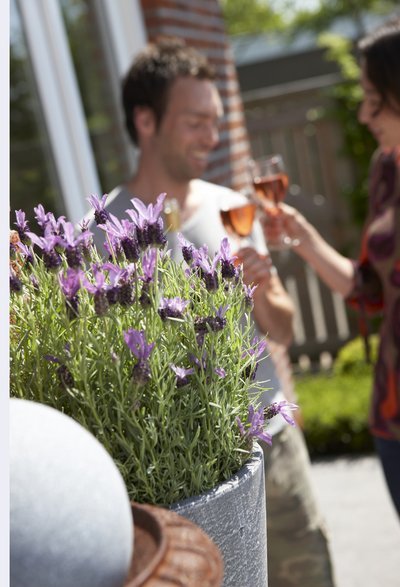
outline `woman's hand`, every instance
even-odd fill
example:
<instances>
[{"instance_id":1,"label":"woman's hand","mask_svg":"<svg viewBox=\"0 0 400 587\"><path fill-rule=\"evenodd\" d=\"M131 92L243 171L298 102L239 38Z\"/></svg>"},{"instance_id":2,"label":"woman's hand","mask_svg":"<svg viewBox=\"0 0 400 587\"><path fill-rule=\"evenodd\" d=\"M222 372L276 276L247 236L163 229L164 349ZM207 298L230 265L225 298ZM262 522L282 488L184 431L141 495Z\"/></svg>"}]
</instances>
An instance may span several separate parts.
<instances>
[{"instance_id":1,"label":"woman's hand","mask_svg":"<svg viewBox=\"0 0 400 587\"><path fill-rule=\"evenodd\" d=\"M296 209L284 203L280 203L276 209L271 213L267 207L260 219L263 229L266 242L275 242L279 239L279 235L283 232L289 236L293 241L297 241L301 244L305 244L308 240L311 229L311 225L307 221L303 215Z\"/></svg>"},{"instance_id":2,"label":"woman's hand","mask_svg":"<svg viewBox=\"0 0 400 587\"><path fill-rule=\"evenodd\" d=\"M244 247L237 251L236 254L238 258L238 262L243 264L243 280L246 285L256 284L258 285L270 281L271 271L273 268L271 259L269 255L260 255L254 248L248 247Z\"/></svg>"}]
</instances>

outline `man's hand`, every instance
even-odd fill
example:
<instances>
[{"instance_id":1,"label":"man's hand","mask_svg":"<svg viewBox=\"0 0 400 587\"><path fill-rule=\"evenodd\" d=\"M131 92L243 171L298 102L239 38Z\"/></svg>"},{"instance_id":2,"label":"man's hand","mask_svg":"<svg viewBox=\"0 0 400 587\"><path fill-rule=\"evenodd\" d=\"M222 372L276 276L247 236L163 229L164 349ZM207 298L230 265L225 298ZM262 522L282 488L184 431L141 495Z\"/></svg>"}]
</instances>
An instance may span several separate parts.
<instances>
[{"instance_id":1,"label":"man's hand","mask_svg":"<svg viewBox=\"0 0 400 587\"><path fill-rule=\"evenodd\" d=\"M238 262L243 264L243 280L246 285L259 285L257 286L267 285L271 277L271 270L274 270L270 256L264 255L260 255L254 248L248 247L244 247L237 252Z\"/></svg>"},{"instance_id":2,"label":"man's hand","mask_svg":"<svg viewBox=\"0 0 400 587\"><path fill-rule=\"evenodd\" d=\"M243 263L243 279L246 285L258 285L253 295L254 305L254 318L261 332L269 335L271 339L286 346L290 345L293 335L293 319L294 309L292 301L284 288L269 255L260 255L254 248L245 247L237 252L239 262Z\"/></svg>"}]
</instances>

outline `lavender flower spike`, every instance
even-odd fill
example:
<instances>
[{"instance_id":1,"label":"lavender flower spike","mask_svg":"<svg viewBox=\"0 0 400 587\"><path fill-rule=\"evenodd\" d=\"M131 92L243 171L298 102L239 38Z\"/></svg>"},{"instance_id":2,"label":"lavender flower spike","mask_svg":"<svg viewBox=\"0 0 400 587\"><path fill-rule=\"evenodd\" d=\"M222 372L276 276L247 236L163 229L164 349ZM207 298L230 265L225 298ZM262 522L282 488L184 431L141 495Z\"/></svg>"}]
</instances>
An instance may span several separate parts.
<instances>
[{"instance_id":1,"label":"lavender flower spike","mask_svg":"<svg viewBox=\"0 0 400 587\"><path fill-rule=\"evenodd\" d=\"M74 268L79 268L82 263L81 244L86 238L88 233L82 233L75 237L75 230L73 224L70 222L62 221L63 231L63 235L59 237L59 242L61 246L65 249L67 262L69 267Z\"/></svg>"},{"instance_id":2,"label":"lavender flower spike","mask_svg":"<svg viewBox=\"0 0 400 587\"><path fill-rule=\"evenodd\" d=\"M125 342L131 351L139 361L143 360L147 361L156 343L147 344L145 337L144 331L138 331L133 329L129 329L128 331L124 333L124 338Z\"/></svg>"},{"instance_id":3,"label":"lavender flower spike","mask_svg":"<svg viewBox=\"0 0 400 587\"><path fill-rule=\"evenodd\" d=\"M163 320L167 318L182 318L184 310L190 302L182 299L178 297L175 297L170 299L166 298L162 298L159 306L158 311L160 316Z\"/></svg>"},{"instance_id":4,"label":"lavender flower spike","mask_svg":"<svg viewBox=\"0 0 400 587\"><path fill-rule=\"evenodd\" d=\"M22 284L14 270L13 270L10 265L9 271L10 287L10 291L16 293L17 293L21 292L23 288Z\"/></svg>"},{"instance_id":5,"label":"lavender flower spike","mask_svg":"<svg viewBox=\"0 0 400 587\"><path fill-rule=\"evenodd\" d=\"M152 248L145 252L142 258L142 267L144 275L141 279L147 283L150 283L153 279L154 272L156 264L157 258L157 249Z\"/></svg>"},{"instance_id":6,"label":"lavender flower spike","mask_svg":"<svg viewBox=\"0 0 400 587\"><path fill-rule=\"evenodd\" d=\"M243 290L245 297L245 303L248 308L252 309L254 305L254 303L253 299L254 293L258 286L258 284L257 284L253 286L249 286L243 283Z\"/></svg>"},{"instance_id":7,"label":"lavender flower spike","mask_svg":"<svg viewBox=\"0 0 400 587\"><path fill-rule=\"evenodd\" d=\"M82 283L89 293L92 293L94 297L94 303L95 311L98 316L102 316L106 314L109 304L107 297L107 286L105 283L105 276L96 266L92 266L93 271L95 278L95 284L91 284L84 274L82 277Z\"/></svg>"},{"instance_id":8,"label":"lavender flower spike","mask_svg":"<svg viewBox=\"0 0 400 587\"><path fill-rule=\"evenodd\" d=\"M81 280L82 271L68 268L65 276L61 272L58 277L61 289L64 293L65 297L71 299L75 297L81 286L80 278Z\"/></svg>"},{"instance_id":9,"label":"lavender flower spike","mask_svg":"<svg viewBox=\"0 0 400 587\"><path fill-rule=\"evenodd\" d=\"M110 218L108 211L104 208L107 200L108 194L104 194L101 199L95 194L92 194L87 200L91 205L94 209L94 215L95 221L97 225L104 224Z\"/></svg>"},{"instance_id":10,"label":"lavender flower spike","mask_svg":"<svg viewBox=\"0 0 400 587\"><path fill-rule=\"evenodd\" d=\"M183 258L186 262L189 266L192 262L194 257L194 252L195 248L194 245L187 240L185 238L181 233L178 233L177 235Z\"/></svg>"},{"instance_id":11,"label":"lavender flower spike","mask_svg":"<svg viewBox=\"0 0 400 587\"><path fill-rule=\"evenodd\" d=\"M161 193L158 197L154 206L151 202L147 207L139 198L130 199L135 208L137 212L136 218L139 224L138 225L143 228L145 220L150 224L155 224L158 220L161 213L163 209L163 203L166 197L166 193ZM126 213L131 213L131 210L127 210Z\"/></svg>"},{"instance_id":12,"label":"lavender flower spike","mask_svg":"<svg viewBox=\"0 0 400 587\"><path fill-rule=\"evenodd\" d=\"M103 230L120 245L126 256L127 260L135 262L139 259L140 253L134 224L126 219L119 220L117 217L110 213L109 218L105 224L98 226Z\"/></svg>"},{"instance_id":13,"label":"lavender flower spike","mask_svg":"<svg viewBox=\"0 0 400 587\"><path fill-rule=\"evenodd\" d=\"M16 210L15 213L16 217L16 221L15 224L17 228L17 231L21 241L26 243L28 239L27 234L29 230L28 222L26 220L25 212L21 210Z\"/></svg>"},{"instance_id":14,"label":"lavender flower spike","mask_svg":"<svg viewBox=\"0 0 400 587\"><path fill-rule=\"evenodd\" d=\"M226 370L221 367L215 367L214 370L217 375L222 379L224 379L226 376Z\"/></svg>"},{"instance_id":15,"label":"lavender flower spike","mask_svg":"<svg viewBox=\"0 0 400 587\"><path fill-rule=\"evenodd\" d=\"M59 241L59 237L54 235L50 235L43 237L38 237L35 233L29 232L27 234L31 241L43 250L43 260L46 268L50 270L58 268L61 264L61 258L55 249L55 248Z\"/></svg>"},{"instance_id":16,"label":"lavender flower spike","mask_svg":"<svg viewBox=\"0 0 400 587\"><path fill-rule=\"evenodd\" d=\"M255 437L260 439L267 443L267 444L272 445L272 436L264 431L264 408L262 407L255 411L254 406L250 405L249 408L248 421L246 427L241 421L239 417L235 418L242 436L252 438L250 437Z\"/></svg>"},{"instance_id":17,"label":"lavender flower spike","mask_svg":"<svg viewBox=\"0 0 400 587\"><path fill-rule=\"evenodd\" d=\"M289 410L292 411L298 409L298 405L287 401L283 400L279 402L274 402L264 409L264 414L266 419L270 419L279 413L283 417L288 424L295 426L295 422L293 418L288 414L287 414L285 410Z\"/></svg>"},{"instance_id":18,"label":"lavender flower spike","mask_svg":"<svg viewBox=\"0 0 400 587\"><path fill-rule=\"evenodd\" d=\"M181 387L189 383L189 380L188 375L190 375L194 373L194 368L185 369L185 368L177 366L173 364L170 364L171 369L173 370L176 376L177 387Z\"/></svg>"},{"instance_id":19,"label":"lavender flower spike","mask_svg":"<svg viewBox=\"0 0 400 587\"><path fill-rule=\"evenodd\" d=\"M79 302L77 294L81 286L81 282L80 279L83 272L69 267L65 276L61 272L58 277L61 289L65 296L65 303L67 314L70 319L75 318L78 314L78 308Z\"/></svg>"},{"instance_id":20,"label":"lavender flower spike","mask_svg":"<svg viewBox=\"0 0 400 587\"><path fill-rule=\"evenodd\" d=\"M131 329L124 333L124 339L126 344L137 359L137 362L132 371L132 380L139 385L144 385L151 377L149 362L149 357L155 345L155 343L148 344L145 339L144 331L139 331Z\"/></svg>"},{"instance_id":21,"label":"lavender flower spike","mask_svg":"<svg viewBox=\"0 0 400 587\"><path fill-rule=\"evenodd\" d=\"M166 194L162 192L158 197L155 205L151 204L147 206L138 198L130 199L135 209L129 209L125 212L131 217L136 227L139 244L143 250L149 245L164 246L166 242L166 238L163 232L163 221L160 215L163 208L163 204Z\"/></svg>"},{"instance_id":22,"label":"lavender flower spike","mask_svg":"<svg viewBox=\"0 0 400 587\"><path fill-rule=\"evenodd\" d=\"M51 213L46 213L44 208L42 204L40 204L36 207L34 207L35 217L36 220L39 226L40 226L43 230L49 219L49 214Z\"/></svg>"},{"instance_id":23,"label":"lavender flower spike","mask_svg":"<svg viewBox=\"0 0 400 587\"><path fill-rule=\"evenodd\" d=\"M65 220L65 216L61 216L56 220L52 212L45 212L44 207L40 204L34 208L35 214L35 218L38 224L41 228L46 237L51 234L59 235L60 231L60 223Z\"/></svg>"},{"instance_id":24,"label":"lavender flower spike","mask_svg":"<svg viewBox=\"0 0 400 587\"><path fill-rule=\"evenodd\" d=\"M224 237L221 242L220 249L216 256L221 263L221 274L223 278L227 279L231 279L237 276L237 270L235 266L235 260L239 257L235 256L232 256L229 241L227 237Z\"/></svg>"},{"instance_id":25,"label":"lavender flower spike","mask_svg":"<svg viewBox=\"0 0 400 587\"><path fill-rule=\"evenodd\" d=\"M26 245L20 241L17 241L16 246L22 256L23 256L27 263L33 264L34 262L33 252L32 252L31 248Z\"/></svg>"},{"instance_id":26,"label":"lavender flower spike","mask_svg":"<svg viewBox=\"0 0 400 587\"><path fill-rule=\"evenodd\" d=\"M212 291L218 289L218 278L216 268L219 258L217 254L211 263L208 254L208 248L204 246L195 251L194 252L193 266L200 268L201 277L204 279L207 291Z\"/></svg>"}]
</instances>

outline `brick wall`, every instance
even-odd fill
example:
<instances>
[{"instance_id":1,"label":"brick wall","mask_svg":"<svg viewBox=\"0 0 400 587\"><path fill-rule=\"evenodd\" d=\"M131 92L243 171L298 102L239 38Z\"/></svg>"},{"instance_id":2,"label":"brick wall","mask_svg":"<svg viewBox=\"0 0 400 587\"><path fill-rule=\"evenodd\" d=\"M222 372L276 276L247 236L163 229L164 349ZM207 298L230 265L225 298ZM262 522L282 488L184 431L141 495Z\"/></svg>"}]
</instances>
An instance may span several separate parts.
<instances>
[{"instance_id":1,"label":"brick wall","mask_svg":"<svg viewBox=\"0 0 400 587\"><path fill-rule=\"evenodd\" d=\"M149 41L154 40L158 35L181 37L189 44L205 54L218 73L216 82L224 105L225 116L220 129L220 144L213 153L205 179L240 190L247 185L246 162L249 156L249 146L238 82L237 75L218 0L141 0L143 13Z\"/></svg>"}]
</instances>

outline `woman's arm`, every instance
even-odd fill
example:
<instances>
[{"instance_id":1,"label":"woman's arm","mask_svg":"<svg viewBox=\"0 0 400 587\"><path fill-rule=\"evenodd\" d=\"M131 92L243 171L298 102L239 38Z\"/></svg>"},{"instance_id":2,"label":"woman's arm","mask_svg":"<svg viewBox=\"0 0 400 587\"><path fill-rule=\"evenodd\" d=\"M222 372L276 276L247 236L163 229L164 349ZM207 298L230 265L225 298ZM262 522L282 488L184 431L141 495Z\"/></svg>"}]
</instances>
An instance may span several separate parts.
<instances>
[{"instance_id":1,"label":"woman's arm","mask_svg":"<svg viewBox=\"0 0 400 587\"><path fill-rule=\"evenodd\" d=\"M299 239L299 244L292 249L307 262L316 272L329 288L340 293L343 297L347 297L352 290L354 283L354 271L353 262L339 253L330 245L323 238L313 225L309 223L301 213L294 208L282 203L280 206L281 213L279 220L287 234L293 239ZM269 234L273 234L276 229L272 219L266 217L263 223L264 230L267 242Z\"/></svg>"}]
</instances>

